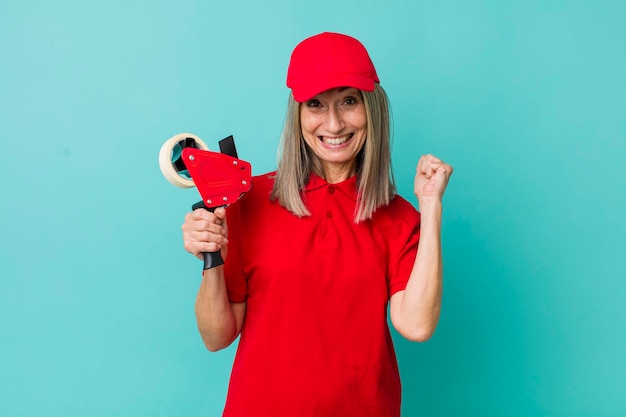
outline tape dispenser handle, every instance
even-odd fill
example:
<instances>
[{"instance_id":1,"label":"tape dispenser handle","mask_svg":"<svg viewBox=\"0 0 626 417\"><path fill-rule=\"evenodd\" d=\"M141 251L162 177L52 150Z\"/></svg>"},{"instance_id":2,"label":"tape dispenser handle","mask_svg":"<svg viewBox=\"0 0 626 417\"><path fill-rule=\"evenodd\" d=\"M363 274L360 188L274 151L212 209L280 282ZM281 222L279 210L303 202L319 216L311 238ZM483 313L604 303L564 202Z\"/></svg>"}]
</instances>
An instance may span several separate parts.
<instances>
[{"instance_id":1,"label":"tape dispenser handle","mask_svg":"<svg viewBox=\"0 0 626 417\"><path fill-rule=\"evenodd\" d=\"M210 269L224 264L224 261L221 255L221 251L220 250L213 252L202 252L204 263L203 270ZM202 200L192 206L192 210L202 208L211 212L214 212L217 207L208 208Z\"/></svg>"}]
</instances>

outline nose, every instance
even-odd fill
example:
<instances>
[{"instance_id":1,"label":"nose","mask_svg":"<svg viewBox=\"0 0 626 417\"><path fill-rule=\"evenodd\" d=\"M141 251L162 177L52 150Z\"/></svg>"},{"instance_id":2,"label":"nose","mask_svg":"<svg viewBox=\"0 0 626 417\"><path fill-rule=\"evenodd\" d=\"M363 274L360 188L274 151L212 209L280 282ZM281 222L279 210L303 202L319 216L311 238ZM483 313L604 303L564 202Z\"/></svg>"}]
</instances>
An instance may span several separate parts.
<instances>
[{"instance_id":1,"label":"nose","mask_svg":"<svg viewBox=\"0 0 626 417\"><path fill-rule=\"evenodd\" d=\"M329 133L335 134L341 132L345 126L340 110L334 106L331 106L326 114L324 126Z\"/></svg>"}]
</instances>

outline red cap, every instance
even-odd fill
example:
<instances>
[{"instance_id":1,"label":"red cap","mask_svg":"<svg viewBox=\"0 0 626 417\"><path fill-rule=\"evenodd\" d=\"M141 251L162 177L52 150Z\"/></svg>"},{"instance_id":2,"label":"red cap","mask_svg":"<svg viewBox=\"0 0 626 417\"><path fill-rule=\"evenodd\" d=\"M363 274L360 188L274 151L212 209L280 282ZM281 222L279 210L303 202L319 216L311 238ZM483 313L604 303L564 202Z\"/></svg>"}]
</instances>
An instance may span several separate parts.
<instances>
[{"instance_id":1,"label":"red cap","mask_svg":"<svg viewBox=\"0 0 626 417\"><path fill-rule=\"evenodd\" d=\"M297 102L303 102L328 89L340 87L351 87L371 92L379 81L376 71L366 49L357 39L343 34L325 32L306 39L297 45L292 53L287 76L287 86L292 89L294 97Z\"/></svg>"}]
</instances>

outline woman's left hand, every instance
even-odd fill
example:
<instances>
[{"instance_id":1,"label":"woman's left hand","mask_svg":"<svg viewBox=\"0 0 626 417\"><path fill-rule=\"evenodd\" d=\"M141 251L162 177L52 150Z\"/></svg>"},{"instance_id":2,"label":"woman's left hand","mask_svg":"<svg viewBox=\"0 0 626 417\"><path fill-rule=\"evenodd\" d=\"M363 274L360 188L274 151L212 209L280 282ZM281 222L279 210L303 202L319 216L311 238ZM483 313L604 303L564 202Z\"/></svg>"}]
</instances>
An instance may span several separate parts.
<instances>
[{"instance_id":1,"label":"woman's left hand","mask_svg":"<svg viewBox=\"0 0 626 417\"><path fill-rule=\"evenodd\" d=\"M414 183L414 192L419 202L424 202L427 200L436 200L441 201L450 177L453 172L453 167L445 163L433 155L428 154L420 157L416 169L416 173Z\"/></svg>"}]
</instances>

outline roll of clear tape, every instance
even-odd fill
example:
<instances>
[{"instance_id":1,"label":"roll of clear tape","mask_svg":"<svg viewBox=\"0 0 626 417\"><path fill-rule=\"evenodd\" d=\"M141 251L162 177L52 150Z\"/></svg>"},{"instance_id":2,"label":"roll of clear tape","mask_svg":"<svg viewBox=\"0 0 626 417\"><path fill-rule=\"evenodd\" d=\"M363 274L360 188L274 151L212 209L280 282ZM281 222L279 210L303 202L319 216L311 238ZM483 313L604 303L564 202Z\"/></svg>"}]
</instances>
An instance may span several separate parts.
<instances>
[{"instance_id":1,"label":"roll of clear tape","mask_svg":"<svg viewBox=\"0 0 626 417\"><path fill-rule=\"evenodd\" d=\"M195 186L194 182L187 170L181 157L182 150L187 147L191 147L203 150L209 150L208 146L196 135L189 133L180 133L167 140L162 146L159 153L159 166L164 177L172 184L181 188L190 188Z\"/></svg>"}]
</instances>

